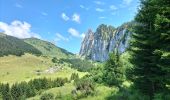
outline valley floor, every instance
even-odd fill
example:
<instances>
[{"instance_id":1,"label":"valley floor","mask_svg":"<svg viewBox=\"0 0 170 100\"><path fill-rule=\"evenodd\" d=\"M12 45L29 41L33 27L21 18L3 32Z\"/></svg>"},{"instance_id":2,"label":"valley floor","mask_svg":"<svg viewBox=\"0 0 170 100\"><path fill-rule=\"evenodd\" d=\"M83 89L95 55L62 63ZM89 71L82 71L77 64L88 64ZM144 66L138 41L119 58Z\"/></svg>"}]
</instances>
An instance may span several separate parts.
<instances>
[{"instance_id":1,"label":"valley floor","mask_svg":"<svg viewBox=\"0 0 170 100\"><path fill-rule=\"evenodd\" d=\"M15 83L19 83L25 81L27 82L32 79L39 78L45 78L43 77L54 79L58 77L71 79L70 78L71 74L74 73L78 73L79 77L82 77L88 73L84 72L80 72L74 69L70 68L68 64L67 63L59 64L53 63L51 60L51 58L39 56L39 57L30 54L26 54L20 57L14 56L9 55L11 56L0 57L0 83L8 83L11 85ZM64 100L72 100L71 91L75 88L73 80L72 82L67 83L63 86L40 91L39 94L34 97L28 98L28 100L39 100L43 93L53 93L55 97L56 96L60 94L61 98L59 99ZM110 88L103 85L96 85L96 91L94 95L93 96L89 96L85 98L80 99L83 100L102 100L109 95L110 95L113 90L116 90L116 88Z\"/></svg>"},{"instance_id":2,"label":"valley floor","mask_svg":"<svg viewBox=\"0 0 170 100\"><path fill-rule=\"evenodd\" d=\"M38 57L30 54L26 54L20 57L14 56L10 56L0 57L0 83L7 83L7 82L11 84L16 83L14 82L28 81L35 78L42 78L44 77L49 78L53 78L51 79L58 77L64 78L68 78L70 77L72 73L78 73L80 77L88 73L78 72L77 70L71 69L71 68L67 66L69 65L65 63L63 64L56 64L52 63L51 58L45 57Z\"/></svg>"}]
</instances>

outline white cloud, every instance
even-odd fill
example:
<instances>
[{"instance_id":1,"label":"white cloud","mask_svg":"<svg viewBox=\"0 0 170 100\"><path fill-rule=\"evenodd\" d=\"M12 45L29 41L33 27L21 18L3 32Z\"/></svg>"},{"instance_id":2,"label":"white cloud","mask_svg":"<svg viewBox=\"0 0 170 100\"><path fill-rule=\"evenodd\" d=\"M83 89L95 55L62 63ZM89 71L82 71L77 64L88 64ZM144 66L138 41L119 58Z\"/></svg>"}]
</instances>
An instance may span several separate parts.
<instances>
[{"instance_id":1,"label":"white cloud","mask_svg":"<svg viewBox=\"0 0 170 100\"><path fill-rule=\"evenodd\" d=\"M88 10L90 9L84 6L85 5L80 5L80 8L87 10Z\"/></svg>"},{"instance_id":2,"label":"white cloud","mask_svg":"<svg viewBox=\"0 0 170 100\"><path fill-rule=\"evenodd\" d=\"M72 15L72 20L78 23L80 23L80 15L79 15L75 13Z\"/></svg>"},{"instance_id":3,"label":"white cloud","mask_svg":"<svg viewBox=\"0 0 170 100\"><path fill-rule=\"evenodd\" d=\"M102 16L100 17L98 18L100 19L106 19L106 17Z\"/></svg>"},{"instance_id":4,"label":"white cloud","mask_svg":"<svg viewBox=\"0 0 170 100\"><path fill-rule=\"evenodd\" d=\"M0 30L4 32L5 34L16 37L21 38L28 38L32 37L41 38L40 35L37 34L32 32L30 28L31 28L31 25L30 24L26 22L22 22L17 20L14 21L10 23L12 24L3 23L5 22L0 22Z\"/></svg>"},{"instance_id":5,"label":"white cloud","mask_svg":"<svg viewBox=\"0 0 170 100\"><path fill-rule=\"evenodd\" d=\"M56 37L55 40L56 42L61 40L65 41L69 41L69 39L63 36L59 33L56 33Z\"/></svg>"},{"instance_id":6,"label":"white cloud","mask_svg":"<svg viewBox=\"0 0 170 100\"><path fill-rule=\"evenodd\" d=\"M78 23L82 22L80 20L80 15L76 13L75 12L72 16L71 20L77 23ZM70 18L64 13L61 14L62 19L66 21L70 20Z\"/></svg>"},{"instance_id":7,"label":"white cloud","mask_svg":"<svg viewBox=\"0 0 170 100\"><path fill-rule=\"evenodd\" d=\"M83 38L85 37L85 34L83 33L79 36Z\"/></svg>"},{"instance_id":8,"label":"white cloud","mask_svg":"<svg viewBox=\"0 0 170 100\"><path fill-rule=\"evenodd\" d=\"M80 36L79 32L75 29L73 28L69 28L68 32L73 36L75 37L79 37Z\"/></svg>"},{"instance_id":9,"label":"white cloud","mask_svg":"<svg viewBox=\"0 0 170 100\"><path fill-rule=\"evenodd\" d=\"M101 12L105 11L103 10L105 9L97 8L96 7L96 11Z\"/></svg>"},{"instance_id":10,"label":"white cloud","mask_svg":"<svg viewBox=\"0 0 170 100\"><path fill-rule=\"evenodd\" d=\"M45 12L42 12L40 13L44 16L45 16L49 15Z\"/></svg>"},{"instance_id":11,"label":"white cloud","mask_svg":"<svg viewBox=\"0 0 170 100\"><path fill-rule=\"evenodd\" d=\"M16 3L15 6L15 7L19 8L23 8L24 7L20 4Z\"/></svg>"},{"instance_id":12,"label":"white cloud","mask_svg":"<svg viewBox=\"0 0 170 100\"><path fill-rule=\"evenodd\" d=\"M61 16L63 20L68 21L70 18L64 13L62 13Z\"/></svg>"},{"instance_id":13,"label":"white cloud","mask_svg":"<svg viewBox=\"0 0 170 100\"><path fill-rule=\"evenodd\" d=\"M100 5L104 5L106 3L99 1L94 1L94 3Z\"/></svg>"},{"instance_id":14,"label":"white cloud","mask_svg":"<svg viewBox=\"0 0 170 100\"><path fill-rule=\"evenodd\" d=\"M84 33L80 34L77 30L73 28L69 28L68 30L68 34L69 33L74 37L80 38L84 38L85 34Z\"/></svg>"},{"instance_id":15,"label":"white cloud","mask_svg":"<svg viewBox=\"0 0 170 100\"><path fill-rule=\"evenodd\" d=\"M128 5L134 0L123 0L123 4Z\"/></svg>"},{"instance_id":16,"label":"white cloud","mask_svg":"<svg viewBox=\"0 0 170 100\"><path fill-rule=\"evenodd\" d=\"M110 5L110 9L113 10L117 10L118 8L116 6L112 5Z\"/></svg>"}]
</instances>

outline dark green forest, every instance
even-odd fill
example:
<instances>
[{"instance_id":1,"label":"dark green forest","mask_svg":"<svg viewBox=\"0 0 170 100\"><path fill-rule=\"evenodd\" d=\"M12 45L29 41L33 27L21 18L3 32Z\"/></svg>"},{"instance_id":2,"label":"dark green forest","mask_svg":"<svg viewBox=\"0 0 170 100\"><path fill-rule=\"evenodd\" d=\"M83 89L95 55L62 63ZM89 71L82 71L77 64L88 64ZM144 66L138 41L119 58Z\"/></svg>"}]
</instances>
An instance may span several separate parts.
<instances>
[{"instance_id":1,"label":"dark green forest","mask_svg":"<svg viewBox=\"0 0 170 100\"><path fill-rule=\"evenodd\" d=\"M68 83L68 79L66 77L65 79L59 78L55 79L51 80L53 79L41 78L43 79L35 79L31 80L28 82L24 82L16 83L11 86L10 87L8 83L6 84L0 84L0 95L1 95L3 100L25 100L27 98L32 97L38 94L39 92L40 94L42 90L46 90L50 88L58 87L63 86L67 81Z\"/></svg>"},{"instance_id":2,"label":"dark green forest","mask_svg":"<svg viewBox=\"0 0 170 100\"><path fill-rule=\"evenodd\" d=\"M31 45L27 43L26 44L23 40L10 36L6 35L2 33L0 33L0 56L14 55L19 56L23 55L25 53L29 53L37 55L41 55L42 53L37 49Z\"/></svg>"}]
</instances>

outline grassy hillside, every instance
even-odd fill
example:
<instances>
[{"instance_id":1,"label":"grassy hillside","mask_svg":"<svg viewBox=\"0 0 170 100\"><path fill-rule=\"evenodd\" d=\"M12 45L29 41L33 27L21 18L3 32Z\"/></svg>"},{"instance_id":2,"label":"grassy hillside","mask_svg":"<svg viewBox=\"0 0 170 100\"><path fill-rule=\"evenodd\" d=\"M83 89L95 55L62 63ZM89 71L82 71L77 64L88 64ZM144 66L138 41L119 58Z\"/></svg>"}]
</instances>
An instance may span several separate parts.
<instances>
[{"instance_id":1,"label":"grassy hillside","mask_svg":"<svg viewBox=\"0 0 170 100\"><path fill-rule=\"evenodd\" d=\"M53 93L55 97L56 96L60 96L60 98L56 100L75 100L72 95L71 93L72 89L73 91L75 87L74 87L73 83L69 83L67 84L63 85L65 86L53 88L48 90L44 91L38 95L34 97L27 99L28 100L40 100L40 97L45 93ZM77 99L80 100L105 100L106 97L110 95L112 91L115 91L116 94L117 89L115 88L110 88L106 86L102 85L97 85L96 87L96 91L94 95L90 96L89 96L85 98Z\"/></svg>"},{"instance_id":2,"label":"grassy hillside","mask_svg":"<svg viewBox=\"0 0 170 100\"><path fill-rule=\"evenodd\" d=\"M61 48L60 48L49 42L34 38L27 38L29 39L24 39L25 42L33 46L37 49L41 51L43 55L53 57L61 58L65 58L73 55L73 54Z\"/></svg>"},{"instance_id":3,"label":"grassy hillside","mask_svg":"<svg viewBox=\"0 0 170 100\"><path fill-rule=\"evenodd\" d=\"M50 57L65 58L72 57L73 55L73 54L61 48L60 48L49 42L45 41L35 38L21 39L19 39L15 37L3 34L4 33L0 33L0 56L11 55L15 55L20 56L24 54L24 53L28 53L33 54L46 56Z\"/></svg>"},{"instance_id":4,"label":"grassy hillside","mask_svg":"<svg viewBox=\"0 0 170 100\"><path fill-rule=\"evenodd\" d=\"M11 84L17 82L25 81L29 81L30 79L37 78L45 77L50 78L62 77L66 77L68 78L70 77L72 73L79 73L80 76L84 75L87 73L82 73L70 68L67 63L60 64L52 63L51 58L47 57L38 57L30 54L26 54L20 57L14 56L10 56L0 57L0 83L5 83L7 82ZM53 70L56 69L58 70Z\"/></svg>"},{"instance_id":5,"label":"grassy hillside","mask_svg":"<svg viewBox=\"0 0 170 100\"><path fill-rule=\"evenodd\" d=\"M9 55L10 55L10 54L19 56L24 54L25 53L37 54L39 55L42 53L37 49L33 47L33 46L29 44L24 42L23 40L10 36L6 35L2 33L0 33L0 56Z\"/></svg>"}]
</instances>

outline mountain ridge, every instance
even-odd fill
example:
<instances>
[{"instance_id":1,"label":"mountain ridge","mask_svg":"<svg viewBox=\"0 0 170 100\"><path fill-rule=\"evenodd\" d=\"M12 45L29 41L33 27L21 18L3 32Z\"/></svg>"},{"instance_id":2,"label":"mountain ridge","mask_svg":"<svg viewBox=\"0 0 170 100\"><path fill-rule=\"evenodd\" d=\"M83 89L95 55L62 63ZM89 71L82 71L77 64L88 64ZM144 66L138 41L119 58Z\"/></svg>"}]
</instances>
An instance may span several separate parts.
<instances>
[{"instance_id":1,"label":"mountain ridge","mask_svg":"<svg viewBox=\"0 0 170 100\"><path fill-rule=\"evenodd\" d=\"M50 42L43 40L35 38L28 38L23 40L25 41L25 42L29 44L34 46L36 48L41 51L44 56L47 56L60 58L64 57L64 58L68 56L73 56L74 54L70 52L69 52L66 50L57 46Z\"/></svg>"},{"instance_id":2,"label":"mountain ridge","mask_svg":"<svg viewBox=\"0 0 170 100\"><path fill-rule=\"evenodd\" d=\"M75 55L74 54L62 48L58 47L55 45L47 41L41 40L42 39L32 38L20 39L16 37L10 36L3 33L0 33L0 57L3 56L13 55L20 56L24 54L24 53L28 53L36 55L49 56L51 57L64 58L71 56Z\"/></svg>"},{"instance_id":3,"label":"mountain ridge","mask_svg":"<svg viewBox=\"0 0 170 100\"><path fill-rule=\"evenodd\" d=\"M130 37L132 33L132 32L128 30L132 27L133 23L134 22L128 22L130 23L126 23L117 28L112 27L114 26L106 25L102 24L97 27L96 32L92 32L92 30L88 30L84 39L82 42L79 54L82 57L93 60L93 61L97 61L101 62L106 61L109 57L109 53L114 52L114 51L120 53L120 54L124 52L125 52L128 47L129 44L128 44Z\"/></svg>"},{"instance_id":4,"label":"mountain ridge","mask_svg":"<svg viewBox=\"0 0 170 100\"><path fill-rule=\"evenodd\" d=\"M0 34L0 56L6 56L12 54L10 55L15 55L20 56L24 54L25 53L29 53L39 55L41 55L41 52L31 45L27 43L26 43L22 40L15 37L11 36L1 33Z\"/></svg>"}]
</instances>

